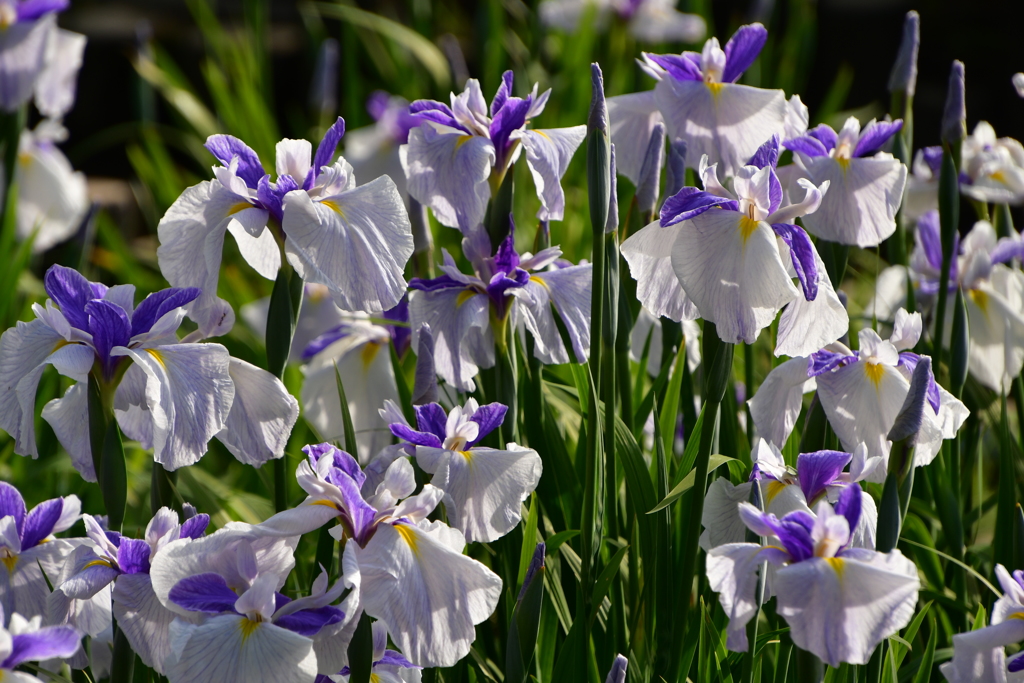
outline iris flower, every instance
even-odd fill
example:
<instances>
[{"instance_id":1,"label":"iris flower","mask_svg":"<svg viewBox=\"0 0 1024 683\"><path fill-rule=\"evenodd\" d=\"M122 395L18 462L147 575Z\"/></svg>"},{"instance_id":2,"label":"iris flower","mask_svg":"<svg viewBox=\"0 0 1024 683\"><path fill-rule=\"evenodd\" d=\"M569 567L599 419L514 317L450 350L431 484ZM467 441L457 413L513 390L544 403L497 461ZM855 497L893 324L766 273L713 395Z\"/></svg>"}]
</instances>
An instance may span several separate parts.
<instances>
[{"instance_id":1,"label":"iris flower","mask_svg":"<svg viewBox=\"0 0 1024 683\"><path fill-rule=\"evenodd\" d=\"M22 614L6 612L0 607L0 679L14 683L42 683L38 677L15 669L26 662L39 662L56 658L66 658L75 654L80 648L81 635L73 628L65 626L41 626L41 617L37 616L27 620ZM5 614L10 614L9 622L5 620Z\"/></svg>"},{"instance_id":2,"label":"iris flower","mask_svg":"<svg viewBox=\"0 0 1024 683\"><path fill-rule=\"evenodd\" d=\"M569 32L575 32L579 29L581 20L589 12L594 12L594 17L599 27L603 28L612 15L627 25L630 33L636 40L649 43L676 42L692 43L704 38L706 31L706 23L700 15L676 11L676 3L671 0L544 0L537 9L543 24Z\"/></svg>"}]
</instances>

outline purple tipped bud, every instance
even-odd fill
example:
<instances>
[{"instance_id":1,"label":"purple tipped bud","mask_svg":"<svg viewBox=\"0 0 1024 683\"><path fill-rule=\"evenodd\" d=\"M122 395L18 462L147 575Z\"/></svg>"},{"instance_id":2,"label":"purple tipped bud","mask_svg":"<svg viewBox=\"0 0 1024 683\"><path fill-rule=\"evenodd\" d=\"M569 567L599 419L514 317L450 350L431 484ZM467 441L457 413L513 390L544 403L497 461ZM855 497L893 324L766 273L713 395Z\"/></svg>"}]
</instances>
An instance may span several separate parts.
<instances>
[{"instance_id":1,"label":"purple tipped bud","mask_svg":"<svg viewBox=\"0 0 1024 683\"><path fill-rule=\"evenodd\" d=\"M892 443L912 438L917 434L921 427L923 420L925 407L928 402L928 392L931 381L931 358L922 356L914 369L909 390L902 407L887 437Z\"/></svg>"},{"instance_id":2,"label":"purple tipped bud","mask_svg":"<svg viewBox=\"0 0 1024 683\"><path fill-rule=\"evenodd\" d=\"M429 325L425 323L420 326L415 376L412 398L413 405L424 405L438 402L438 387L434 362L434 341Z\"/></svg>"},{"instance_id":3,"label":"purple tipped bud","mask_svg":"<svg viewBox=\"0 0 1024 683\"><path fill-rule=\"evenodd\" d=\"M197 509L191 504L187 502L183 504L182 510L183 522L194 517L197 515Z\"/></svg>"},{"instance_id":4,"label":"purple tipped bud","mask_svg":"<svg viewBox=\"0 0 1024 683\"><path fill-rule=\"evenodd\" d=\"M963 63L957 60L953 62L950 74L946 101L943 116L941 137L943 142L950 143L958 142L966 137L965 80Z\"/></svg>"},{"instance_id":5,"label":"purple tipped bud","mask_svg":"<svg viewBox=\"0 0 1024 683\"><path fill-rule=\"evenodd\" d=\"M641 169L636 194L637 203L641 214L653 212L657 202L661 176L661 169L664 159L665 133L665 125L660 122L654 126Z\"/></svg>"},{"instance_id":6,"label":"purple tipped bud","mask_svg":"<svg viewBox=\"0 0 1024 683\"><path fill-rule=\"evenodd\" d=\"M606 679L606 683L624 683L628 665L628 659L619 653L616 657Z\"/></svg>"},{"instance_id":7,"label":"purple tipped bud","mask_svg":"<svg viewBox=\"0 0 1024 683\"><path fill-rule=\"evenodd\" d=\"M611 143L610 148L609 169L610 167L610 185L608 214L605 228L605 232L608 233L617 229L619 222L617 192L617 177L615 155L615 145Z\"/></svg>"},{"instance_id":8,"label":"purple tipped bud","mask_svg":"<svg viewBox=\"0 0 1024 683\"><path fill-rule=\"evenodd\" d=\"M890 77L888 86L889 92L904 92L909 98L915 94L916 87L918 54L920 41L920 18L917 12L912 10L906 14L901 43Z\"/></svg>"},{"instance_id":9,"label":"purple tipped bud","mask_svg":"<svg viewBox=\"0 0 1024 683\"><path fill-rule=\"evenodd\" d=\"M610 136L608 121L608 113L603 82L603 75L599 64L593 63L591 66L593 96L588 121L588 132L596 130L603 132L606 136Z\"/></svg>"},{"instance_id":10,"label":"purple tipped bud","mask_svg":"<svg viewBox=\"0 0 1024 683\"><path fill-rule=\"evenodd\" d=\"M537 545L524 579L517 601L522 601L528 588L531 584L537 572L545 567L546 549L546 544L540 541Z\"/></svg>"},{"instance_id":11,"label":"purple tipped bud","mask_svg":"<svg viewBox=\"0 0 1024 683\"><path fill-rule=\"evenodd\" d=\"M666 197L670 197L678 193L685 184L686 174L686 167L687 145L685 141L677 138L669 146L665 195Z\"/></svg>"}]
</instances>

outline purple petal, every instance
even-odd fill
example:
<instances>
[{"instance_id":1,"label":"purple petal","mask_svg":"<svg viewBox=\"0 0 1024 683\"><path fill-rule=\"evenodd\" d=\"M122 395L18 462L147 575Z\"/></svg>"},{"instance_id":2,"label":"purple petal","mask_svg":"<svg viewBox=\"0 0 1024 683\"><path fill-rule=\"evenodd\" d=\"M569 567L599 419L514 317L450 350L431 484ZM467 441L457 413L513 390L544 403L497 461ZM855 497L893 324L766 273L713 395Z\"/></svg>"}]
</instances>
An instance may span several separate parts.
<instances>
[{"instance_id":1,"label":"purple petal","mask_svg":"<svg viewBox=\"0 0 1024 683\"><path fill-rule=\"evenodd\" d=\"M767 524L774 532L787 552L793 557L794 561L800 561L808 559L813 556L814 544L807 524L807 520L792 513L781 520L777 520L774 515L765 515Z\"/></svg>"},{"instance_id":2,"label":"purple petal","mask_svg":"<svg viewBox=\"0 0 1024 683\"><path fill-rule=\"evenodd\" d=\"M808 377L816 377L830 371L844 366L857 360L856 356L823 350L812 353L809 359L808 366Z\"/></svg>"},{"instance_id":3,"label":"purple petal","mask_svg":"<svg viewBox=\"0 0 1024 683\"><path fill-rule=\"evenodd\" d=\"M738 205L735 200L719 197L693 187L683 187L680 191L666 200L661 209L659 216L662 227L671 226L699 215L717 206L732 210L738 210Z\"/></svg>"},{"instance_id":4,"label":"purple petal","mask_svg":"<svg viewBox=\"0 0 1024 683\"><path fill-rule=\"evenodd\" d=\"M276 184L272 186L268 174L259 180L257 191L257 198L261 206L280 222L283 217L283 198L289 192L300 188L297 183L289 174L279 177Z\"/></svg>"},{"instance_id":5,"label":"purple petal","mask_svg":"<svg viewBox=\"0 0 1024 683\"><path fill-rule=\"evenodd\" d=\"M12 636L11 651L7 658L0 664L0 669L12 669L27 661L40 661L53 658L64 658L72 656L78 650L82 636L77 630L69 626L50 626L31 633L20 634Z\"/></svg>"},{"instance_id":6,"label":"purple petal","mask_svg":"<svg viewBox=\"0 0 1024 683\"><path fill-rule=\"evenodd\" d=\"M391 97L389 93L383 90L375 90L368 98L366 104L366 110L375 121L379 121L383 117L387 110Z\"/></svg>"},{"instance_id":7,"label":"purple petal","mask_svg":"<svg viewBox=\"0 0 1024 683\"><path fill-rule=\"evenodd\" d=\"M937 177L940 171L943 151L941 146L924 147L921 151L923 161L927 164L933 175Z\"/></svg>"},{"instance_id":8,"label":"purple petal","mask_svg":"<svg viewBox=\"0 0 1024 683\"><path fill-rule=\"evenodd\" d=\"M94 300L87 303L85 309L89 317L89 329L93 337L93 345L102 362L104 370L108 377L112 376L114 366L119 362L121 358L111 358L110 353L115 346L126 346L130 343L131 335L131 324L125 311L119 306L107 300Z\"/></svg>"},{"instance_id":9,"label":"purple petal","mask_svg":"<svg viewBox=\"0 0 1024 683\"><path fill-rule=\"evenodd\" d=\"M407 325L387 325L391 335L393 345L398 356L401 358L411 345L411 328ZM405 323L409 323L409 306L408 295L404 294L395 307L383 312L382 317L398 322Z\"/></svg>"},{"instance_id":10,"label":"purple petal","mask_svg":"<svg viewBox=\"0 0 1024 683\"><path fill-rule=\"evenodd\" d=\"M21 534L21 542L23 551L36 546L53 532L53 529L62 514L64 502L62 498L55 498L41 503L31 510L25 519L23 530Z\"/></svg>"},{"instance_id":11,"label":"purple petal","mask_svg":"<svg viewBox=\"0 0 1024 683\"><path fill-rule=\"evenodd\" d=\"M826 124L820 124L814 128L807 131L808 135L816 139L822 143L826 149L830 151L836 147L838 140L838 135L831 127Z\"/></svg>"},{"instance_id":12,"label":"purple petal","mask_svg":"<svg viewBox=\"0 0 1024 683\"><path fill-rule=\"evenodd\" d=\"M214 614L235 611L234 606L239 596L228 586L225 580L221 575L214 573L203 573L182 579L170 591L168 596L171 601L186 610Z\"/></svg>"},{"instance_id":13,"label":"purple petal","mask_svg":"<svg viewBox=\"0 0 1024 683\"><path fill-rule=\"evenodd\" d=\"M340 449L333 448L333 467L342 472L349 478L356 482L357 487L361 487L364 482L366 477L355 458L347 452Z\"/></svg>"},{"instance_id":14,"label":"purple petal","mask_svg":"<svg viewBox=\"0 0 1024 683\"><path fill-rule=\"evenodd\" d=\"M646 54L648 59L664 69L675 79L679 81L691 80L692 81L703 81L703 76L698 65L684 55L662 55Z\"/></svg>"},{"instance_id":15,"label":"purple petal","mask_svg":"<svg viewBox=\"0 0 1024 683\"><path fill-rule=\"evenodd\" d=\"M876 121L865 128L862 132L854 151L853 156L858 157L872 156L882 148L890 138L902 129L903 120L890 121Z\"/></svg>"},{"instance_id":16,"label":"purple petal","mask_svg":"<svg viewBox=\"0 0 1024 683\"><path fill-rule=\"evenodd\" d=\"M938 385L935 379L929 363L927 393L927 401L937 415L938 414L941 402L941 397ZM913 374L922 357L912 352L901 352L898 365L906 367Z\"/></svg>"},{"instance_id":17,"label":"purple petal","mask_svg":"<svg viewBox=\"0 0 1024 683\"><path fill-rule=\"evenodd\" d=\"M17 6L17 18L19 22L32 21L37 19L48 13L64 11L70 4L70 0L22 0Z\"/></svg>"},{"instance_id":18,"label":"purple petal","mask_svg":"<svg viewBox=\"0 0 1024 683\"><path fill-rule=\"evenodd\" d=\"M479 427L477 439L467 444L468 448L478 443L490 433L497 428L503 423L508 407L502 404L496 402L480 406L470 419L470 421L477 423Z\"/></svg>"},{"instance_id":19,"label":"purple petal","mask_svg":"<svg viewBox=\"0 0 1024 683\"><path fill-rule=\"evenodd\" d=\"M260 181L266 174L257 154L241 140L230 135L220 134L210 136L205 143L205 148L227 168L236 155L239 160L237 171L237 176L243 179L248 187L252 189L257 189Z\"/></svg>"},{"instance_id":20,"label":"purple petal","mask_svg":"<svg viewBox=\"0 0 1024 683\"><path fill-rule=\"evenodd\" d=\"M13 486L6 482L0 481L0 519L7 516L14 516L16 528L20 537L24 527L25 517L27 513L27 509L23 498L18 490Z\"/></svg>"},{"instance_id":21,"label":"purple petal","mask_svg":"<svg viewBox=\"0 0 1024 683\"><path fill-rule=\"evenodd\" d=\"M162 316L178 307L186 305L200 296L201 292L199 288L191 287L189 288L168 288L152 294L148 296L141 302L132 315L131 336L149 332L152 327Z\"/></svg>"},{"instance_id":22,"label":"purple petal","mask_svg":"<svg viewBox=\"0 0 1024 683\"><path fill-rule=\"evenodd\" d=\"M862 492L860 486L856 483L852 483L844 488L840 494L839 499L834 507L834 511L847 519L851 535L858 525L861 514L862 500Z\"/></svg>"},{"instance_id":23,"label":"purple petal","mask_svg":"<svg viewBox=\"0 0 1024 683\"><path fill-rule=\"evenodd\" d=\"M343 118L338 117L335 123L328 129L320 143L315 154L312 169L314 178L318 176L322 167L330 165L336 150L338 144L345 133L345 123Z\"/></svg>"},{"instance_id":24,"label":"purple petal","mask_svg":"<svg viewBox=\"0 0 1024 683\"><path fill-rule=\"evenodd\" d=\"M1006 660L1007 670L1012 673L1015 673L1024 670L1024 652L1020 652L1010 657Z\"/></svg>"},{"instance_id":25,"label":"purple petal","mask_svg":"<svg viewBox=\"0 0 1024 683\"><path fill-rule=\"evenodd\" d=\"M512 94L513 88L513 74L512 70L508 70L502 74L502 81L492 101L490 108L491 118L495 117L497 112L501 110L505 103Z\"/></svg>"},{"instance_id":26,"label":"purple petal","mask_svg":"<svg viewBox=\"0 0 1024 683\"><path fill-rule=\"evenodd\" d=\"M118 549L117 558L118 565L122 572L128 574L149 573L150 567L150 556L151 550L149 545L145 540L124 538Z\"/></svg>"},{"instance_id":27,"label":"purple petal","mask_svg":"<svg viewBox=\"0 0 1024 683\"><path fill-rule=\"evenodd\" d=\"M466 288L466 283L454 279L446 274L434 279L412 278L409 282L410 288L421 291L426 291L430 292L448 289Z\"/></svg>"},{"instance_id":28,"label":"purple petal","mask_svg":"<svg viewBox=\"0 0 1024 683\"><path fill-rule=\"evenodd\" d=\"M210 516L205 513L201 513L194 516L186 520L181 526L179 534L179 538L186 538L197 539L203 536L209 524Z\"/></svg>"},{"instance_id":29,"label":"purple petal","mask_svg":"<svg viewBox=\"0 0 1024 683\"><path fill-rule=\"evenodd\" d=\"M447 104L431 100L418 100L409 105L409 111L416 119L424 121L430 121L460 130L468 134L470 134L466 128L456 120L453 113Z\"/></svg>"},{"instance_id":30,"label":"purple petal","mask_svg":"<svg viewBox=\"0 0 1024 683\"><path fill-rule=\"evenodd\" d=\"M941 272L942 264L942 252L939 216L935 209L922 215L917 222L917 226L920 242L928 262L935 270Z\"/></svg>"},{"instance_id":31,"label":"purple petal","mask_svg":"<svg viewBox=\"0 0 1024 683\"><path fill-rule=\"evenodd\" d=\"M807 301L814 301L818 292L818 275L815 257L815 249L806 232L798 226L790 224L773 224L772 228L790 248L790 254L793 266Z\"/></svg>"},{"instance_id":32,"label":"purple petal","mask_svg":"<svg viewBox=\"0 0 1024 683\"><path fill-rule=\"evenodd\" d=\"M307 637L313 637L326 626L338 623L344 619L344 613L339 608L331 606L325 606L318 608L302 610L281 617L275 620L274 624Z\"/></svg>"},{"instance_id":33,"label":"purple petal","mask_svg":"<svg viewBox=\"0 0 1024 683\"><path fill-rule=\"evenodd\" d=\"M498 272L491 279L486 288L488 294L491 299L499 310L499 315L505 306L506 290L523 287L529 282L529 273L523 269L517 268L512 273Z\"/></svg>"},{"instance_id":34,"label":"purple petal","mask_svg":"<svg viewBox=\"0 0 1024 683\"><path fill-rule=\"evenodd\" d=\"M387 649L381 659L377 660L373 665L385 665L394 666L402 668L412 668L419 669L423 667L413 664L400 653L396 651Z\"/></svg>"},{"instance_id":35,"label":"purple petal","mask_svg":"<svg viewBox=\"0 0 1024 683\"><path fill-rule=\"evenodd\" d=\"M1024 259L1024 241L1019 238L1012 240L1001 240L990 254L990 260L994 263L1005 263L1010 261L1015 258Z\"/></svg>"},{"instance_id":36,"label":"purple petal","mask_svg":"<svg viewBox=\"0 0 1024 683\"><path fill-rule=\"evenodd\" d=\"M685 174L686 166L687 144L685 140L678 138L670 143L668 158L665 190L666 196L670 197L678 193L685 186Z\"/></svg>"},{"instance_id":37,"label":"purple petal","mask_svg":"<svg viewBox=\"0 0 1024 683\"><path fill-rule=\"evenodd\" d=\"M832 485L852 458L851 454L838 451L823 450L811 453L806 453L798 455L797 469L800 486L809 505L825 491L826 487Z\"/></svg>"},{"instance_id":38,"label":"purple petal","mask_svg":"<svg viewBox=\"0 0 1024 683\"><path fill-rule=\"evenodd\" d=\"M807 135L787 140L782 144L785 148L794 152L798 152L810 157L817 157L828 156L829 151L819 139L809 135Z\"/></svg>"},{"instance_id":39,"label":"purple petal","mask_svg":"<svg viewBox=\"0 0 1024 683\"><path fill-rule=\"evenodd\" d=\"M407 425L400 423L391 423L389 427L393 435L407 442L417 445L428 447L441 448L443 443L438 437L431 433L416 431ZM421 406L414 406L415 409Z\"/></svg>"},{"instance_id":40,"label":"purple petal","mask_svg":"<svg viewBox=\"0 0 1024 683\"><path fill-rule=\"evenodd\" d=\"M515 249L514 242L514 225L513 218L510 213L510 222L511 230L509 235L502 241L494 257L494 272L512 273L520 264L520 258Z\"/></svg>"},{"instance_id":41,"label":"purple petal","mask_svg":"<svg viewBox=\"0 0 1024 683\"><path fill-rule=\"evenodd\" d=\"M439 440L443 441L447 435L447 416L443 408L438 403L430 403L430 404L419 406L414 406L414 411L416 416L417 424L421 432L429 433L435 435Z\"/></svg>"},{"instance_id":42,"label":"purple petal","mask_svg":"<svg viewBox=\"0 0 1024 683\"><path fill-rule=\"evenodd\" d=\"M767 29L758 22L740 27L729 40L725 47L726 64L722 77L723 82L734 83L757 58L767 39Z\"/></svg>"},{"instance_id":43,"label":"purple petal","mask_svg":"<svg viewBox=\"0 0 1024 683\"><path fill-rule=\"evenodd\" d=\"M526 117L532 102L531 98L523 99L510 96L493 118L489 128L490 138L493 144L497 158L496 166L503 168L503 161L509 145L509 138L512 133L523 128L526 122Z\"/></svg>"},{"instance_id":44,"label":"purple petal","mask_svg":"<svg viewBox=\"0 0 1024 683\"><path fill-rule=\"evenodd\" d=\"M308 360L328 347L337 341L346 337L350 334L351 325L347 323L342 323L322 333L309 342L302 353L302 360Z\"/></svg>"},{"instance_id":45,"label":"purple petal","mask_svg":"<svg viewBox=\"0 0 1024 683\"><path fill-rule=\"evenodd\" d=\"M360 545L364 545L367 540L367 533L373 529L373 524L377 511L362 498L360 490L362 483L344 475L338 476L339 472L335 470L330 478L330 482L339 488L342 495L342 506L341 515L343 523L347 526L352 536Z\"/></svg>"},{"instance_id":46,"label":"purple petal","mask_svg":"<svg viewBox=\"0 0 1024 683\"><path fill-rule=\"evenodd\" d=\"M60 308L62 313L72 326L83 331L89 331L88 316L85 312L85 305L95 297L91 284L84 276L72 269L58 265L52 265L47 271L44 277L44 284L47 294Z\"/></svg>"},{"instance_id":47,"label":"purple petal","mask_svg":"<svg viewBox=\"0 0 1024 683\"><path fill-rule=\"evenodd\" d=\"M773 135L771 139L762 144L750 159L747 165L753 165L760 169L770 166L774 169L777 165L779 156L779 139L778 135Z\"/></svg>"}]
</instances>

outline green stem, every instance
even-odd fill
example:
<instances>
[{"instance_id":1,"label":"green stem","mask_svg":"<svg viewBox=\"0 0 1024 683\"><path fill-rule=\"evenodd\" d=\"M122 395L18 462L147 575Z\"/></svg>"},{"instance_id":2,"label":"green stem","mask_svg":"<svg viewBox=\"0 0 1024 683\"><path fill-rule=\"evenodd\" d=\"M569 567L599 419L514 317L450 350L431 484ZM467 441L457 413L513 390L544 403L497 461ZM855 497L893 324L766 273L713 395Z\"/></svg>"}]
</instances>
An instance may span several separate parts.
<instances>
[{"instance_id":1,"label":"green stem","mask_svg":"<svg viewBox=\"0 0 1024 683\"><path fill-rule=\"evenodd\" d=\"M24 105L14 112L0 112L0 142L3 146L3 194L0 206L0 216L3 220L2 231L16 230L15 213L8 217L8 205L16 171L21 133L25 125L28 105Z\"/></svg>"},{"instance_id":2,"label":"green stem","mask_svg":"<svg viewBox=\"0 0 1024 683\"><path fill-rule=\"evenodd\" d=\"M942 249L942 265L940 270L932 355L935 363L939 363L942 356L944 333L944 327L949 285L949 272L953 257L953 245L959 219L959 192L958 165L949 146L944 146L939 185L939 206Z\"/></svg>"},{"instance_id":3,"label":"green stem","mask_svg":"<svg viewBox=\"0 0 1024 683\"><path fill-rule=\"evenodd\" d=\"M266 337L267 368L270 373L279 378L283 378L289 355L303 295L303 281L293 270L284 254L283 243L284 239L278 226L272 226L281 248L282 264L273 288L268 311ZM288 508L289 499L286 459L282 457L273 461L274 496L275 508L278 513Z\"/></svg>"}]
</instances>

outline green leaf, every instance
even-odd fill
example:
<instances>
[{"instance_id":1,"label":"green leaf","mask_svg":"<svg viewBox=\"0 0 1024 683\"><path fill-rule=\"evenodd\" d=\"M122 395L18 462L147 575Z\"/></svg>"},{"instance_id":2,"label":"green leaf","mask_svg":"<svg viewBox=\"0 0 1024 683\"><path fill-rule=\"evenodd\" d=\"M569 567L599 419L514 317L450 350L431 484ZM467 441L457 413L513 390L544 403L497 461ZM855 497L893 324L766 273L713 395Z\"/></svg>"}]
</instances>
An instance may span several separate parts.
<instances>
[{"instance_id":1,"label":"green leaf","mask_svg":"<svg viewBox=\"0 0 1024 683\"><path fill-rule=\"evenodd\" d=\"M537 497L536 492L531 494L529 513L527 519L523 532L523 541L521 549L519 568L517 578L517 585L522 585L529 567L535 547L537 543L537 531L538 527L540 506Z\"/></svg>"},{"instance_id":2,"label":"green leaf","mask_svg":"<svg viewBox=\"0 0 1024 683\"><path fill-rule=\"evenodd\" d=\"M686 351L685 344L680 341L672 373L665 396L664 409L660 416L660 429L664 443L665 453L672 453L675 439L681 385L686 364Z\"/></svg>"},{"instance_id":3,"label":"green leaf","mask_svg":"<svg viewBox=\"0 0 1024 683\"><path fill-rule=\"evenodd\" d=\"M351 673L349 679L350 683L369 683L371 677L373 660L373 646L372 627L370 618L364 610L361 615L353 636L348 647L348 659Z\"/></svg>"},{"instance_id":4,"label":"green leaf","mask_svg":"<svg viewBox=\"0 0 1024 683\"><path fill-rule=\"evenodd\" d=\"M695 470L690 470L689 472L669 494L659 503L654 508L649 510L647 514L653 514L669 506L687 492L694 485L695 479ZM736 459L719 454L714 454L709 457L708 473L712 472L720 466L733 461Z\"/></svg>"},{"instance_id":5,"label":"green leaf","mask_svg":"<svg viewBox=\"0 0 1024 683\"><path fill-rule=\"evenodd\" d=\"M107 425L103 448L102 465L99 479L108 518L108 529L119 532L122 528L127 500L127 475L123 445L120 430L116 419L110 419Z\"/></svg>"},{"instance_id":6,"label":"green leaf","mask_svg":"<svg viewBox=\"0 0 1024 683\"><path fill-rule=\"evenodd\" d=\"M564 530L548 537L545 542L548 556L553 555L556 550L565 542L579 535L579 530Z\"/></svg>"},{"instance_id":7,"label":"green leaf","mask_svg":"<svg viewBox=\"0 0 1024 683\"><path fill-rule=\"evenodd\" d=\"M688 438L686 444L683 455L672 481L673 488L679 484L683 476L691 471L696 460L700 439L704 424L705 408L702 406L701 410ZM712 418L714 421L715 417L713 414Z\"/></svg>"},{"instance_id":8,"label":"green leaf","mask_svg":"<svg viewBox=\"0 0 1024 683\"><path fill-rule=\"evenodd\" d=\"M914 683L928 683L931 679L932 670L934 659L938 632L934 615L929 619L930 633L925 652L914 678Z\"/></svg>"},{"instance_id":9,"label":"green leaf","mask_svg":"<svg viewBox=\"0 0 1024 683\"><path fill-rule=\"evenodd\" d=\"M359 458L357 441L348 401L344 389L343 383L336 360L334 364L336 377L336 382L342 414L344 431L345 449L358 462Z\"/></svg>"},{"instance_id":10,"label":"green leaf","mask_svg":"<svg viewBox=\"0 0 1024 683\"><path fill-rule=\"evenodd\" d=\"M267 370L278 378L282 377L284 369L289 357L299 308L293 306L294 298L291 291L294 281L298 281L301 289L302 280L289 269L282 268L278 274L271 294L268 311L265 343L267 356Z\"/></svg>"},{"instance_id":11,"label":"green leaf","mask_svg":"<svg viewBox=\"0 0 1024 683\"><path fill-rule=\"evenodd\" d=\"M1003 594L981 574L968 565L947 554L923 544L912 541L906 538L902 538L901 541L926 550L947 560L956 564L964 569L995 594L997 598L1001 598Z\"/></svg>"},{"instance_id":12,"label":"green leaf","mask_svg":"<svg viewBox=\"0 0 1024 683\"><path fill-rule=\"evenodd\" d=\"M612 582L618 574L623 560L627 553L629 545L621 547L604 567L598 577L594 585L591 598L592 609L589 618L592 623L596 617L601 604L610 589Z\"/></svg>"},{"instance_id":13,"label":"green leaf","mask_svg":"<svg viewBox=\"0 0 1024 683\"><path fill-rule=\"evenodd\" d=\"M526 680L534 654L540 622L544 591L544 579L546 572L542 563L526 586L522 588L521 596L515 606L510 624L506 652L505 683L522 683ZM534 546L539 549L540 545Z\"/></svg>"}]
</instances>

